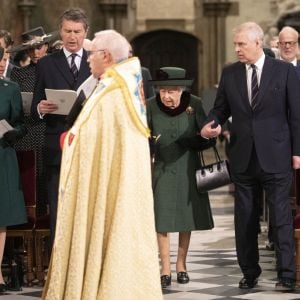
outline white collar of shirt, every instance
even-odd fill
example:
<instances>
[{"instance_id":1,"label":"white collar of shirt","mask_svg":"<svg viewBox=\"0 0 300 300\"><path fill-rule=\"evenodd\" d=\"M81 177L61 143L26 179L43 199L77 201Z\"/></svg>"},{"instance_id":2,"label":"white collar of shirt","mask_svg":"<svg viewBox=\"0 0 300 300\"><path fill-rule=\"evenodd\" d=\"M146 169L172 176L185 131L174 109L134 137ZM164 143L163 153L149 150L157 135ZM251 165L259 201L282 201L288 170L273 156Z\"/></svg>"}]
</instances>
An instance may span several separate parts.
<instances>
[{"instance_id":1,"label":"white collar of shirt","mask_svg":"<svg viewBox=\"0 0 300 300\"><path fill-rule=\"evenodd\" d=\"M256 67L257 75L258 79L258 83L260 83L260 79L263 67L265 60L265 56L264 52L261 56L254 64ZM252 76L252 69L251 64L246 64L246 68L249 74L249 72L250 72Z\"/></svg>"},{"instance_id":2,"label":"white collar of shirt","mask_svg":"<svg viewBox=\"0 0 300 300\"><path fill-rule=\"evenodd\" d=\"M296 58L292 61L291 62L296 68L297 64L297 59Z\"/></svg>"},{"instance_id":3,"label":"white collar of shirt","mask_svg":"<svg viewBox=\"0 0 300 300\"><path fill-rule=\"evenodd\" d=\"M81 61L83 54L83 48L81 48L78 52L74 52L78 55L75 58L75 63L77 67L78 71L80 68ZM64 48L63 47L63 51L68 61L70 67L71 61L71 55L72 53L67 50Z\"/></svg>"},{"instance_id":4,"label":"white collar of shirt","mask_svg":"<svg viewBox=\"0 0 300 300\"><path fill-rule=\"evenodd\" d=\"M294 65L295 68L297 65L297 58L293 58L295 59L290 62L291 63ZM281 56L280 59L281 60L285 61Z\"/></svg>"}]
</instances>

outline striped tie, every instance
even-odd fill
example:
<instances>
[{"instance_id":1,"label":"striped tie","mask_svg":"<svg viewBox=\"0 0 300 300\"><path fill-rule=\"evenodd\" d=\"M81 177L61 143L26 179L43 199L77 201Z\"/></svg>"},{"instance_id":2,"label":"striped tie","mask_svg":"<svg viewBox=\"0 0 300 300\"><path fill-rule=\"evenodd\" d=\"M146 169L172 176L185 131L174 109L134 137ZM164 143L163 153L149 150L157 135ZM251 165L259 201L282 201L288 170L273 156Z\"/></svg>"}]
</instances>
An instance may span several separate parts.
<instances>
[{"instance_id":1,"label":"striped tie","mask_svg":"<svg viewBox=\"0 0 300 300\"><path fill-rule=\"evenodd\" d=\"M256 67L254 64L251 64L252 70L251 91L251 106L253 110L257 104L257 98L259 89L258 87L258 83Z\"/></svg>"},{"instance_id":2,"label":"striped tie","mask_svg":"<svg viewBox=\"0 0 300 300\"><path fill-rule=\"evenodd\" d=\"M73 53L69 56L71 56L71 60L70 69L73 75L75 80L77 80L78 75L78 71L77 67L75 63L75 57L78 55L75 53Z\"/></svg>"}]
</instances>

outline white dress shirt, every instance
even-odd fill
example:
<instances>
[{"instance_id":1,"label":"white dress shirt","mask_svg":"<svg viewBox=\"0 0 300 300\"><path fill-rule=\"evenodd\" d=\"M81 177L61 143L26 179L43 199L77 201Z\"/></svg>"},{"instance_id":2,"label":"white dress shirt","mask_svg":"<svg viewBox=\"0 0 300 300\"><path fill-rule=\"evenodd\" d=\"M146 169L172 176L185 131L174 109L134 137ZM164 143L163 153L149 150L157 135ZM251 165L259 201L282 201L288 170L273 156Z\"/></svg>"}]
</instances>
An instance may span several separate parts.
<instances>
[{"instance_id":1,"label":"white dress shirt","mask_svg":"<svg viewBox=\"0 0 300 300\"><path fill-rule=\"evenodd\" d=\"M80 66L83 54L83 49L81 48L77 53L76 51L77 56L75 58L75 63L78 70L80 69ZM64 47L63 49L64 53L68 61L70 68L71 66L71 59L72 59L71 55L72 53L67 50Z\"/></svg>"}]
</instances>

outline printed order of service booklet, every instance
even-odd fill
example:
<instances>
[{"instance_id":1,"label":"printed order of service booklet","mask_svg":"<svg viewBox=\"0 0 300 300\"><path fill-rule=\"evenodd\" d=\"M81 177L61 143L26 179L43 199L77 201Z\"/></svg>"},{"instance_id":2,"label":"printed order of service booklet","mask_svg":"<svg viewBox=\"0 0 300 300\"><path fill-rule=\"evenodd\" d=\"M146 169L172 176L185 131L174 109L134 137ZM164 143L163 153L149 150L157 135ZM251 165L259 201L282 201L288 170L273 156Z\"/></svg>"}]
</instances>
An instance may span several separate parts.
<instances>
[{"instance_id":1,"label":"printed order of service booklet","mask_svg":"<svg viewBox=\"0 0 300 300\"><path fill-rule=\"evenodd\" d=\"M51 101L58 106L58 109L51 113L53 114L64 115L68 115L77 97L77 92L73 90L63 90L49 89L45 89L45 91L47 99Z\"/></svg>"}]
</instances>

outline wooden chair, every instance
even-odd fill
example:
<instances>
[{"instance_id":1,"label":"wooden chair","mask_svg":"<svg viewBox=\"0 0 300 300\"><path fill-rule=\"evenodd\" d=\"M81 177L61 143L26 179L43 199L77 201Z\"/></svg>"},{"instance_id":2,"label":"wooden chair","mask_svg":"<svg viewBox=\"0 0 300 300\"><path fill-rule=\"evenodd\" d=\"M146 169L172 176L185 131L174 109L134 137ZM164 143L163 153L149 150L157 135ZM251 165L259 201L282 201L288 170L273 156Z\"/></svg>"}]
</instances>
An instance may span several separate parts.
<instances>
[{"instance_id":1,"label":"wooden chair","mask_svg":"<svg viewBox=\"0 0 300 300\"><path fill-rule=\"evenodd\" d=\"M24 253L26 254L25 265L25 275L28 286L32 286L32 283L35 277L34 274L34 232L36 217L36 157L34 151L17 151L17 155L24 197L25 204L27 213L28 222L24 224L12 226L7 227L7 237L21 237L23 241Z\"/></svg>"}]
</instances>

